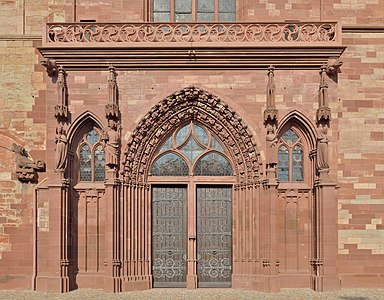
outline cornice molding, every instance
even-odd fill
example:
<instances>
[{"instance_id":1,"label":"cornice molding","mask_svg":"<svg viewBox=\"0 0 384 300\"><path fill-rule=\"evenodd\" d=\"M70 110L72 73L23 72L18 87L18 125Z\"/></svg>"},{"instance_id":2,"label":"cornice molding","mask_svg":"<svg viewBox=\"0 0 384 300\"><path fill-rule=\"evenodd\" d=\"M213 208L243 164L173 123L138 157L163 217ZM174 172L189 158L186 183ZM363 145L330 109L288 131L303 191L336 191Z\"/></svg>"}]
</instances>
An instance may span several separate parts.
<instances>
[{"instance_id":1,"label":"cornice molding","mask_svg":"<svg viewBox=\"0 0 384 300\"><path fill-rule=\"evenodd\" d=\"M42 37L40 35L36 36L38 35L0 35L0 41L42 41Z\"/></svg>"},{"instance_id":2,"label":"cornice molding","mask_svg":"<svg viewBox=\"0 0 384 300\"><path fill-rule=\"evenodd\" d=\"M331 57L339 57L346 48L341 46L331 47L305 47L283 48L275 47L267 48L263 47L247 48L239 46L240 47L224 48L212 46L208 48L197 47L192 50L187 48L171 49L160 49L155 47L149 48L110 48L106 49L94 48L39 48L43 57L55 60L58 65L62 65L66 70L89 69L96 69L105 70L111 64L120 69L266 69L269 65L273 65L277 68L282 69L317 69Z\"/></svg>"},{"instance_id":3,"label":"cornice molding","mask_svg":"<svg viewBox=\"0 0 384 300\"><path fill-rule=\"evenodd\" d=\"M342 28L342 33L384 33L384 26L380 26L364 25L343 25Z\"/></svg>"}]
</instances>

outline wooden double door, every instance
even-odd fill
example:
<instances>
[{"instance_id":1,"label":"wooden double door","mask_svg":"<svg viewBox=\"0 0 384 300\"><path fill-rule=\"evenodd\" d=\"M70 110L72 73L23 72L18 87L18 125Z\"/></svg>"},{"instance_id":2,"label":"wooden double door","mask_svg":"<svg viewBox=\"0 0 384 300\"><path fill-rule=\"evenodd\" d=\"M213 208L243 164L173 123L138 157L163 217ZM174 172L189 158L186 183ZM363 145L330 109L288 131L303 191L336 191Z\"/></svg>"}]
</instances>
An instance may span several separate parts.
<instances>
[{"instance_id":1,"label":"wooden double door","mask_svg":"<svg viewBox=\"0 0 384 300\"><path fill-rule=\"evenodd\" d=\"M154 287L187 287L187 280L197 282L197 287L230 287L232 271L232 185L152 185L152 270Z\"/></svg>"}]
</instances>

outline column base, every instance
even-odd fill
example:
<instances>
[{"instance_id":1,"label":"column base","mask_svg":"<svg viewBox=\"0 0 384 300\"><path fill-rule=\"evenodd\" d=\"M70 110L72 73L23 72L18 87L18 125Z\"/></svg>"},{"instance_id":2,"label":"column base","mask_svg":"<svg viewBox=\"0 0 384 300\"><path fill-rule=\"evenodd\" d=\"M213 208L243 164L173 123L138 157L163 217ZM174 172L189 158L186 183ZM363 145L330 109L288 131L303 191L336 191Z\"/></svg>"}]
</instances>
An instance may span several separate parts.
<instances>
[{"instance_id":1,"label":"column base","mask_svg":"<svg viewBox=\"0 0 384 300\"><path fill-rule=\"evenodd\" d=\"M36 291L47 292L62 292L60 293L69 292L70 290L70 282L69 277L52 277L38 276L36 279Z\"/></svg>"},{"instance_id":2,"label":"column base","mask_svg":"<svg viewBox=\"0 0 384 300\"><path fill-rule=\"evenodd\" d=\"M152 288L152 276L141 276L138 278L139 276L129 276L131 277L127 277L122 280L122 292L133 291L147 290Z\"/></svg>"},{"instance_id":3,"label":"column base","mask_svg":"<svg viewBox=\"0 0 384 300\"><path fill-rule=\"evenodd\" d=\"M339 290L340 288L340 281L338 277L334 276L323 276L319 275L319 276L312 275L311 278L311 288L316 291L318 292L322 292Z\"/></svg>"},{"instance_id":4,"label":"column base","mask_svg":"<svg viewBox=\"0 0 384 300\"><path fill-rule=\"evenodd\" d=\"M279 277L276 275L232 275L232 287L235 288L252 290L266 292L280 292L280 286Z\"/></svg>"},{"instance_id":5,"label":"column base","mask_svg":"<svg viewBox=\"0 0 384 300\"><path fill-rule=\"evenodd\" d=\"M197 287L197 281L198 283L197 276L195 275L187 275L187 289L196 289Z\"/></svg>"}]
</instances>

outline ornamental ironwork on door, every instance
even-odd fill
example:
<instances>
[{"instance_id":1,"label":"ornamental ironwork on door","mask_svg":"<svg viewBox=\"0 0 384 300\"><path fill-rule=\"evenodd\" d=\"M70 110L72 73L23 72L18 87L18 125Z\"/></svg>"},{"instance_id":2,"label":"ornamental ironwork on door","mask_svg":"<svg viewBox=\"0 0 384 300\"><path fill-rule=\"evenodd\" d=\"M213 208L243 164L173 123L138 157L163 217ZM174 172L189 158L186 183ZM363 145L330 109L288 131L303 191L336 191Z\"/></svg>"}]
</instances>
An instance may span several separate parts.
<instances>
[{"instance_id":1,"label":"ornamental ironwork on door","mask_svg":"<svg viewBox=\"0 0 384 300\"><path fill-rule=\"evenodd\" d=\"M152 255L153 287L186 287L187 260L186 258L187 242L187 188L184 186L152 186Z\"/></svg>"},{"instance_id":2,"label":"ornamental ironwork on door","mask_svg":"<svg viewBox=\"0 0 384 300\"><path fill-rule=\"evenodd\" d=\"M231 283L232 253L231 254L232 242L231 234L232 228L231 220L232 198L232 191L231 186L197 186L197 265L198 287L230 287Z\"/></svg>"}]
</instances>

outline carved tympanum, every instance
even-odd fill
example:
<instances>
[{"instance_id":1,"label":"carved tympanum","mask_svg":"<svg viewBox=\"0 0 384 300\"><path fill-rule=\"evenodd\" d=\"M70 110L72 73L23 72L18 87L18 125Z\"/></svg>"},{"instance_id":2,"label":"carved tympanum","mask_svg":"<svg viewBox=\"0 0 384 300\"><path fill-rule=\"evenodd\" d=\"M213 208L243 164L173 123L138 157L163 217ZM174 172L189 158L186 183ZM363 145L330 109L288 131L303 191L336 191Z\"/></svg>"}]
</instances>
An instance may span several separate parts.
<instances>
[{"instance_id":1,"label":"carved tympanum","mask_svg":"<svg viewBox=\"0 0 384 300\"><path fill-rule=\"evenodd\" d=\"M239 182L247 183L251 183L259 178L259 167L261 160L255 144L252 139L252 134L239 116L217 97L193 86L184 89L173 94L163 100L151 109L149 113L140 121L138 127L134 131L124 150L125 155L124 164L124 172L126 180L136 182L143 182L148 175L149 169L149 164L153 157L157 148L162 141L163 137L169 135L173 129L191 120L195 120L211 130L224 144L230 153L235 164L235 172L238 178Z\"/></svg>"},{"instance_id":2,"label":"carved tympanum","mask_svg":"<svg viewBox=\"0 0 384 300\"><path fill-rule=\"evenodd\" d=\"M22 182L31 182L36 180L37 173L35 172L40 172L45 171L45 162L41 160L34 161L30 159L28 153L26 149L19 145L13 144L12 150L15 154L16 168L16 174L18 179Z\"/></svg>"}]
</instances>

